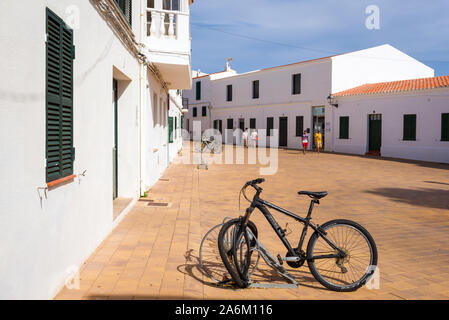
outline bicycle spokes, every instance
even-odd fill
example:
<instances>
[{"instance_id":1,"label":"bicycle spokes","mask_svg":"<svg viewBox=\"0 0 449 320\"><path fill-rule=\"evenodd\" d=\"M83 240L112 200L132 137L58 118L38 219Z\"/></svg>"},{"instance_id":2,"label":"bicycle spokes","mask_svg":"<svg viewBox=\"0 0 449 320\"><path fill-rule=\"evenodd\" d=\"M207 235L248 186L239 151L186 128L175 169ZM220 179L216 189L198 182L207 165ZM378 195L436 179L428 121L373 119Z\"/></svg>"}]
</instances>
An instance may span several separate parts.
<instances>
[{"instance_id":1,"label":"bicycle spokes","mask_svg":"<svg viewBox=\"0 0 449 320\"><path fill-rule=\"evenodd\" d=\"M328 255L326 254L340 255L336 258L320 259L313 260L317 270L325 280L337 286L348 285L352 284L360 280L366 273L367 268L370 266L372 258L371 248L368 239L357 229L348 225L338 225L326 230L328 239L342 251L345 255L339 254L338 250L332 249L328 243L322 237L318 238L313 250L313 256Z\"/></svg>"}]
</instances>

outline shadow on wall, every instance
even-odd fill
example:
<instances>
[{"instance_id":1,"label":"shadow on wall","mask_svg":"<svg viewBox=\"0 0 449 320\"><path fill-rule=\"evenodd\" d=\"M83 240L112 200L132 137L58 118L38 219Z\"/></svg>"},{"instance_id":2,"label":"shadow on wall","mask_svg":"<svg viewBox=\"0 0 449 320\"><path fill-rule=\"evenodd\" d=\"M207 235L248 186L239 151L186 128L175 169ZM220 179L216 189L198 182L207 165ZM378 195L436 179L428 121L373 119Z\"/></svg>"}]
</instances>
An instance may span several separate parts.
<instances>
[{"instance_id":1,"label":"shadow on wall","mask_svg":"<svg viewBox=\"0 0 449 320\"><path fill-rule=\"evenodd\" d=\"M366 191L364 192L368 193L389 198L393 201L400 202L412 205L420 206L424 207L442 209L449 209L449 190L435 189L428 189L424 188L416 189L394 188L379 188L371 190Z\"/></svg>"}]
</instances>

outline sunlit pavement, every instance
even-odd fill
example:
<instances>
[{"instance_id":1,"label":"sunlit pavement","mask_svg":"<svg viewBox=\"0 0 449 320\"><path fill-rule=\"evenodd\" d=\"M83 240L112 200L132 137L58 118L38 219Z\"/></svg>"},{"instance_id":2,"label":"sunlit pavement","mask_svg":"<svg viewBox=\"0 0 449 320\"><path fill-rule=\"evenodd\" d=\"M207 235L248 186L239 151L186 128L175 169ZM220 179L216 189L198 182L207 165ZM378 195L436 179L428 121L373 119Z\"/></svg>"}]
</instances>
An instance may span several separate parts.
<instances>
[{"instance_id":1,"label":"sunlit pavement","mask_svg":"<svg viewBox=\"0 0 449 320\"><path fill-rule=\"evenodd\" d=\"M240 213L238 197L240 188L248 180L260 177L260 165L210 164L208 170L199 170L195 164L173 164L149 193L149 199L157 203L168 203L168 207L150 207L148 201L140 201L81 267L79 290L64 288L56 298L61 299L449 299L449 180L449 165L322 153L308 153L304 155L296 150L279 150L279 167L276 174L265 177L263 198L302 215L307 213L309 198L296 195L299 190L319 191L326 190L329 194L313 212L313 222L320 224L332 219L345 218L361 223L373 236L378 246L380 279L379 288L370 290L365 287L351 293L332 292L321 286L310 273L306 264L299 269L286 268L299 281L299 287L294 289L234 289L217 287L199 270L198 253L203 235L227 216L236 217L243 213L247 203L242 199ZM260 240L275 256L286 251L261 213L255 212L251 219L258 227ZM300 226L290 219L275 213L276 218L283 228L288 222L289 238L295 246L299 238ZM272 273L256 273L258 281L271 280L282 283L281 278L274 279ZM261 270L270 271L265 264L261 263ZM188 151L184 151L184 158L188 157Z\"/></svg>"}]
</instances>

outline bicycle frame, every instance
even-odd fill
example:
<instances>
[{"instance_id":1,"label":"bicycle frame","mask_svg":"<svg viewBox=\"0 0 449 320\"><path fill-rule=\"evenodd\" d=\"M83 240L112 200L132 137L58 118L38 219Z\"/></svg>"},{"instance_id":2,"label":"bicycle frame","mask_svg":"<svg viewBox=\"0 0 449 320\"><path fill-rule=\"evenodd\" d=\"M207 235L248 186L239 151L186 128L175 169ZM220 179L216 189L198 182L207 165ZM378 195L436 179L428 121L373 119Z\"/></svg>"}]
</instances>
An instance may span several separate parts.
<instances>
[{"instance_id":1,"label":"bicycle frame","mask_svg":"<svg viewBox=\"0 0 449 320\"><path fill-rule=\"evenodd\" d=\"M294 257L299 257L286 237L285 232L280 226L267 208L267 207L275 210L296 220L304 225L298 245L298 251L301 252L308 229L310 227L322 237L332 248L338 252L338 254L333 254L314 256L311 257L307 256L306 260L326 259L333 258L341 258L347 255L331 241L326 236L326 232L319 227L310 222L313 209L315 203L319 204L319 200L312 198L306 219L301 217L269 202L264 200L259 197L262 189L256 188L257 191L250 206L247 210L243 220L244 226L246 226L250 216L256 207L263 214L271 226L290 254Z\"/></svg>"}]
</instances>

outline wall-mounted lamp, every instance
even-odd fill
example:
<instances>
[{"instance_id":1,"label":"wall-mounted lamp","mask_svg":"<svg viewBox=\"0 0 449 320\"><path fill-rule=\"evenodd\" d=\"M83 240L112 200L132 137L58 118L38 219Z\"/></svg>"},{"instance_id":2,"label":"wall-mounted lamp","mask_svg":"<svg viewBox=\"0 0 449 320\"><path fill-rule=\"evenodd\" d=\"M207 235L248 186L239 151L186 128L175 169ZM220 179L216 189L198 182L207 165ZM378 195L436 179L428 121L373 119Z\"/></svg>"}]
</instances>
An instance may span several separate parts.
<instances>
[{"instance_id":1,"label":"wall-mounted lamp","mask_svg":"<svg viewBox=\"0 0 449 320\"><path fill-rule=\"evenodd\" d=\"M330 94L327 99L330 105L334 106L334 107L338 108L338 101L334 98L332 94Z\"/></svg>"}]
</instances>

